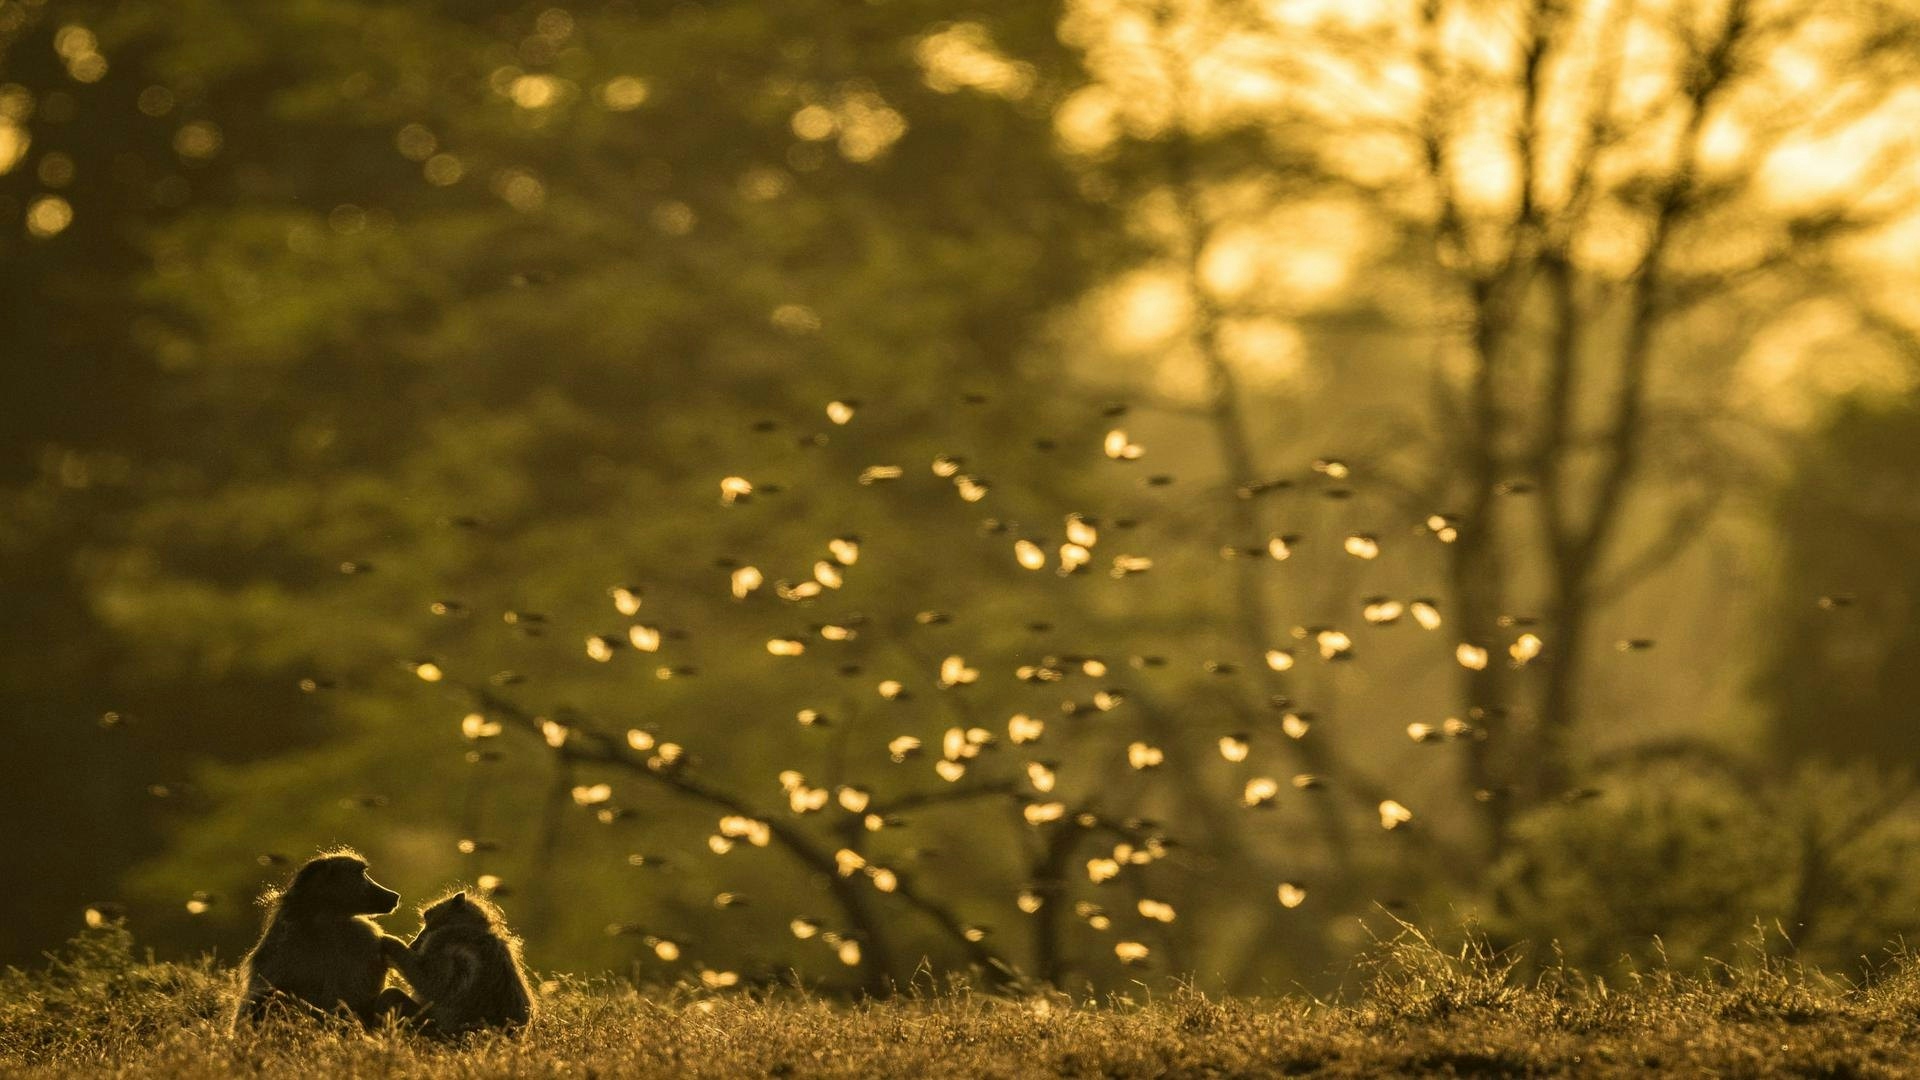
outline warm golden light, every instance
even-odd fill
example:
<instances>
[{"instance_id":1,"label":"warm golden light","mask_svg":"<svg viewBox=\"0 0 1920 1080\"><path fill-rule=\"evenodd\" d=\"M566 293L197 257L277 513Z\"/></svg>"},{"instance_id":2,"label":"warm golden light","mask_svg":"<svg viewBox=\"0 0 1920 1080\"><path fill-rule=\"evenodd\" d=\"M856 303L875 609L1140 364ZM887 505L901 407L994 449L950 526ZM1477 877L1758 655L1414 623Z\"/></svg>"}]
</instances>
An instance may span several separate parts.
<instances>
[{"instance_id":1,"label":"warm golden light","mask_svg":"<svg viewBox=\"0 0 1920 1080\"><path fill-rule=\"evenodd\" d=\"M34 200L28 207L26 217L26 227L29 234L37 239L47 239L55 236L67 229L73 222L74 212L70 202L58 196L44 195Z\"/></svg>"}]
</instances>

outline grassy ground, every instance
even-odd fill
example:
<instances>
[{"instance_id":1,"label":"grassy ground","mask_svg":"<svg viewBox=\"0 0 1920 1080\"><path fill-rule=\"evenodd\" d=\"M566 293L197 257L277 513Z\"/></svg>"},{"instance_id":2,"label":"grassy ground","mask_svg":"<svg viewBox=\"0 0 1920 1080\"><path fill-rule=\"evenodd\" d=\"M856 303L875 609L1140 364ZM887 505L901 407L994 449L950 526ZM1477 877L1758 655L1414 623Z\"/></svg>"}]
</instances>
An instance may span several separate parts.
<instances>
[{"instance_id":1,"label":"grassy ground","mask_svg":"<svg viewBox=\"0 0 1920 1080\"><path fill-rule=\"evenodd\" d=\"M621 983L560 981L544 988L541 1019L522 1039L486 1038L448 1047L402 1033L365 1034L298 1024L234 1038L223 1024L232 973L207 966L135 963L124 935L106 932L87 937L43 972L9 972L0 983L0 1075L220 1077L242 1074L307 1077L653 1076L684 1077L908 1076L912 1077L1529 1075L1920 1076L1920 966L1896 965L1870 986L1848 987L1787 965L1763 962L1700 980L1655 973L1613 989L1563 976L1522 982L1493 957L1439 950L1414 933L1384 947L1364 968L1364 988L1352 1002L1218 1000L1190 991L1080 1004L1059 996L995 997L957 990L856 1005L816 1000L798 992L711 995L685 988L643 994Z\"/></svg>"}]
</instances>

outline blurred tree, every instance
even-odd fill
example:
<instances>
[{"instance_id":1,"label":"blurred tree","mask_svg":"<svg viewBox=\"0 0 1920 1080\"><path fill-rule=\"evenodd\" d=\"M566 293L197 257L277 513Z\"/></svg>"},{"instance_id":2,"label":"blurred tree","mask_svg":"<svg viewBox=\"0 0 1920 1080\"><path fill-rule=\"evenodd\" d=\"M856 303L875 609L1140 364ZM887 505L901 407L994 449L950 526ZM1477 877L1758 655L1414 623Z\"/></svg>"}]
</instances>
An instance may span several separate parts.
<instances>
[{"instance_id":1,"label":"blurred tree","mask_svg":"<svg viewBox=\"0 0 1920 1080\"><path fill-rule=\"evenodd\" d=\"M145 94L138 52L121 52L109 65L97 36L41 3L0 3L0 322L6 329L0 373L0 584L11 614L0 634L0 724L17 765L0 785L0 817L34 826L9 833L10 851L37 870L0 898L0 916L10 931L0 942L0 960L25 960L69 931L85 902L113 895L125 864L154 848L170 807L191 797L181 782L205 745L144 723L149 717L124 705L130 692L147 689L138 668L139 645L117 637L91 589L90 545L117 534L118 522L144 495L142 457L180 435L152 404L166 385L142 338L138 276L148 264L141 246L145 230L176 215L187 184L170 146L172 100ZM183 684L167 710L192 715L202 703L272 699L265 683L233 680L221 685ZM232 756L260 752L242 727L205 734Z\"/></svg>"},{"instance_id":2,"label":"blurred tree","mask_svg":"<svg viewBox=\"0 0 1920 1080\"><path fill-rule=\"evenodd\" d=\"M637 678L654 685L649 715L724 709L793 731L792 681L767 668L717 699L695 678L660 684L637 659L614 681L578 645L603 623L606 588L622 581L712 582L662 633L668 644L766 656L764 613L732 614L718 560L767 560L858 532L871 550L904 549L885 592L965 604L965 564L924 536L936 501L967 504L920 483L897 510L860 510L852 478L876 459L821 409L839 397L876 448L923 463L958 443L1011 471L1049 459L1034 438L1098 444L1089 420L1056 422L1047 360L1029 347L1041 320L1099 264L1101 208L1079 198L1051 152L1044 100L1073 66L1052 41L1052 13L1020 4L983 21L943 26L933 6L894 5L847 20L823 7L761 11L432 7L341 2L257 12L216 3L177 12L70 4L46 27L86 26L94 51L167 93L172 153L192 185L180 208L138 236L152 271L136 275L140 338L164 372L135 480L142 498L80 554L94 606L137 652L124 667L155 728L231 762L271 746L271 763L201 772L212 806L146 881L153 903L202 891L232 900L249 891L251 855L377 832L380 853L407 852L418 885L458 870L454 838L500 816L507 855L476 843L470 873L508 859L527 919L552 957L604 963L604 908L623 903L666 925L699 886L630 896L623 852L601 853L597 910L562 910L586 861L552 815L575 811L571 766L548 782L539 759L483 773L459 765L460 710L425 725L405 661L427 651L449 675L474 683L507 666L540 672L528 696L623 714ZM773 778L782 765L822 754L784 736L700 749L714 776ZM164 939L193 940L187 919L212 920L223 943L243 941L251 916L233 903L153 921ZM712 518L681 511L694 490L710 503L728 470L752 471L762 487L751 504ZM770 904L757 931L705 954L743 967L786 922ZM913 966L887 953L872 922L860 925L869 982ZM829 494L800 485L808 470L848 485ZM970 648L1000 647L992 629L975 626ZM683 810L675 833L697 842L700 826ZM451 769L421 770L436 744ZM110 223L118 206L79 207Z\"/></svg>"},{"instance_id":3,"label":"blurred tree","mask_svg":"<svg viewBox=\"0 0 1920 1080\"><path fill-rule=\"evenodd\" d=\"M1558 819L1605 604L1686 546L1744 472L1751 426L1720 393L1739 356L1808 300L1859 297L1848 245L1907 212L1897 108L1913 82L1912 22L1898 10L1791 3L1288 5L1134 2L831 5L449 4L322 0L276 5L0 1L8 301L25 327L3 550L60 572L20 605L57 634L9 639L11 723L44 769L10 796L51 821L35 851L98 842L105 865L167 839L126 885L143 935L171 946L240 946L253 929L242 898L318 842L360 842L410 896L462 874L505 899L538 964L771 980L793 969L877 990L929 960L1070 985L1118 985L1140 961L1245 989L1323 974L1363 908L1476 885L1517 819L1544 835L1607 836ZM75 868L23 903L67 918L105 876ZM135 714L75 741L74 719ZM1848 169L1810 167L1837 137Z\"/></svg>"},{"instance_id":4,"label":"blurred tree","mask_svg":"<svg viewBox=\"0 0 1920 1080\"><path fill-rule=\"evenodd\" d=\"M1233 3L1088 2L1072 18L1097 82L1061 108L1061 125L1092 163L1131 196L1139 229L1157 241L1148 265L1176 331L1156 338L1196 372L1188 398L1215 434L1233 501L1219 512L1228 546L1250 549L1286 529L1257 493L1272 467L1260 454L1263 408L1372 450L1341 465L1391 500L1395 532L1418 521L1439 546L1447 623L1461 672L1457 715L1471 725L1460 789L1481 818L1483 850L1498 855L1511 813L1564 791L1580 768L1581 699L1611 647L1633 653L1652 642L1595 640L1610 603L1688 548L1729 491L1754 481L1754 447L1772 435L1724 397L1742 356L1821 299L1861 297L1863 282L1844 273L1862 239L1911 218L1913 148L1898 136L1916 79L1913 14L1893 6L1766 2L1403 4L1273 8ZM1244 386L1314 347L1337 355L1338 388L1249 395ZM1245 576L1235 586L1244 655L1256 658L1276 640L1271 577ZM1365 804L1379 797L1345 750L1301 745L1304 766L1335 771ZM1312 255L1285 251L1279 221L1302 222ZM1385 376L1349 353L1386 350ZM1289 398L1323 407L1315 425Z\"/></svg>"}]
</instances>

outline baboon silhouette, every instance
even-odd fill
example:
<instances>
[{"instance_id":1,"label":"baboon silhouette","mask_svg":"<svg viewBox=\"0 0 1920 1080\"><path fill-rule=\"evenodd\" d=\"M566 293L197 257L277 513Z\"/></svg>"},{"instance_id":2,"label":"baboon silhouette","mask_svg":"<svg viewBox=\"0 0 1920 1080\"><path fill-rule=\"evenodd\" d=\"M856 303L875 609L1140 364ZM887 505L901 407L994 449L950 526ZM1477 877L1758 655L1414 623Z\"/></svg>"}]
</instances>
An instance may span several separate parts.
<instances>
[{"instance_id":1,"label":"baboon silhouette","mask_svg":"<svg viewBox=\"0 0 1920 1080\"><path fill-rule=\"evenodd\" d=\"M243 991L235 1011L234 1027L254 1023L278 1009L311 1015L347 1014L372 1027L391 1014L409 1014L414 1004L401 989L386 987L388 964L381 942L391 940L368 916L391 913L400 896L370 879L364 858L345 848L323 852L303 865L284 888L271 890L261 899L268 910L261 938L242 962Z\"/></svg>"},{"instance_id":2,"label":"baboon silhouette","mask_svg":"<svg viewBox=\"0 0 1920 1080\"><path fill-rule=\"evenodd\" d=\"M422 909L423 927L408 945L391 936L380 943L389 961L401 972L419 999L419 1018L426 1030L439 1035L453 1035L488 1027L516 1029L531 1021L533 1008L521 957L519 939L508 931L499 909L487 899L459 890Z\"/></svg>"}]
</instances>

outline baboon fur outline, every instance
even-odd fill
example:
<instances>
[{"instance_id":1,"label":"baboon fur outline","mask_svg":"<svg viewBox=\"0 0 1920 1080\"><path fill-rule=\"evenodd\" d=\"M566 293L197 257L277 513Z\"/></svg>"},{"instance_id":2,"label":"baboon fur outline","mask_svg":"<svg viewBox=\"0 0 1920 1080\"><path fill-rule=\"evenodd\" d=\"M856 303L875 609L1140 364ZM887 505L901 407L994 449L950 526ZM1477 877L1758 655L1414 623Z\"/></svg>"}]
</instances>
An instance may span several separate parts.
<instances>
[{"instance_id":1,"label":"baboon fur outline","mask_svg":"<svg viewBox=\"0 0 1920 1080\"><path fill-rule=\"evenodd\" d=\"M243 989L232 1020L237 1028L279 1013L314 1016L350 1015L367 1027L378 1026L388 1015L410 1013L413 1002L400 989L387 987L388 961L381 942L391 940L369 916L388 914L396 908L400 895L372 881L365 859L350 848L337 848L321 852L297 870L284 888L270 889L260 899L267 912L261 937L240 966Z\"/></svg>"},{"instance_id":2,"label":"baboon fur outline","mask_svg":"<svg viewBox=\"0 0 1920 1080\"><path fill-rule=\"evenodd\" d=\"M521 954L521 940L509 931L498 907L485 898L461 889L421 908L422 928L408 944L390 936L381 943L386 955L410 985L419 1002L418 1018L426 1030L439 1035L455 1035L490 1027L516 1030L531 1022L534 1011Z\"/></svg>"}]
</instances>

